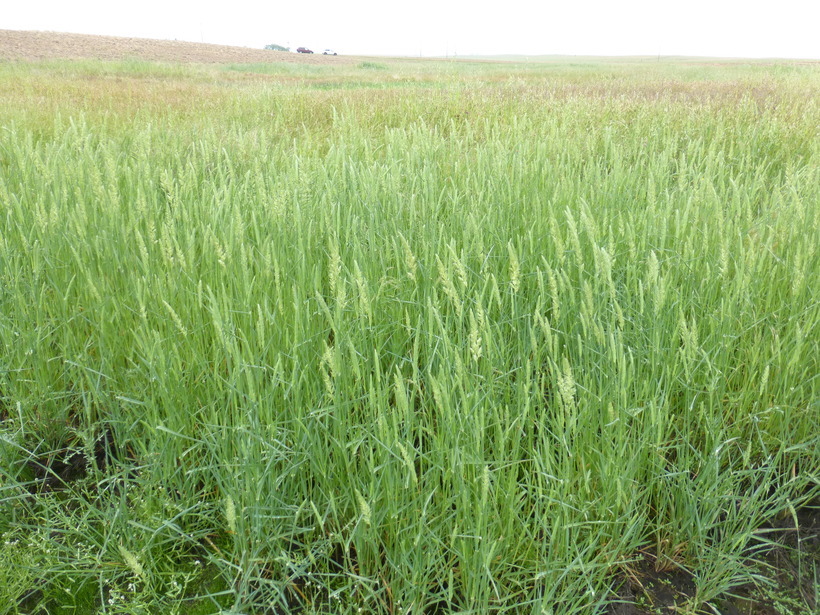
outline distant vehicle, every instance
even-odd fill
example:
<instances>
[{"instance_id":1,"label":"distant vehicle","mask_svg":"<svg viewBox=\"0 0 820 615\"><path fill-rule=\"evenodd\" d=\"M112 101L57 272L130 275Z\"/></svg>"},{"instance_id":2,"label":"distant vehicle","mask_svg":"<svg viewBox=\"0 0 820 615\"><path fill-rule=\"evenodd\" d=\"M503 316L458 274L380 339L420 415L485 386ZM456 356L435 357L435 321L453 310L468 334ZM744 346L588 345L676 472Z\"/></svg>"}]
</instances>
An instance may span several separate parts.
<instances>
[{"instance_id":1,"label":"distant vehicle","mask_svg":"<svg viewBox=\"0 0 820 615\"><path fill-rule=\"evenodd\" d=\"M323 55L332 55L336 56L337 54L336 52L330 49L326 49L323 51Z\"/></svg>"},{"instance_id":2,"label":"distant vehicle","mask_svg":"<svg viewBox=\"0 0 820 615\"><path fill-rule=\"evenodd\" d=\"M307 48L303 47L298 47L296 51L299 53L312 54L315 53L311 50Z\"/></svg>"}]
</instances>

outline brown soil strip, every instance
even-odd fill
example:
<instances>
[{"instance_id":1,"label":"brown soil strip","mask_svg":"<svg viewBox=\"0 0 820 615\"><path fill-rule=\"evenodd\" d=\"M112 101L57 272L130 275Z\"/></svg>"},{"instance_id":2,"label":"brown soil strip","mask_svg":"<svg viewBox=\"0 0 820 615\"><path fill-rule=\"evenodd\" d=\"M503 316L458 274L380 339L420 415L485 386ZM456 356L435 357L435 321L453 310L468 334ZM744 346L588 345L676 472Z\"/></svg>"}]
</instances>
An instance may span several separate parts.
<instances>
[{"instance_id":1,"label":"brown soil strip","mask_svg":"<svg viewBox=\"0 0 820 615\"><path fill-rule=\"evenodd\" d=\"M190 42L34 31L0 30L0 60L31 61L58 59L88 59L115 60L134 59L178 63L278 63L285 62L309 64L351 64L361 59L343 56L327 56L320 54L305 54Z\"/></svg>"}]
</instances>

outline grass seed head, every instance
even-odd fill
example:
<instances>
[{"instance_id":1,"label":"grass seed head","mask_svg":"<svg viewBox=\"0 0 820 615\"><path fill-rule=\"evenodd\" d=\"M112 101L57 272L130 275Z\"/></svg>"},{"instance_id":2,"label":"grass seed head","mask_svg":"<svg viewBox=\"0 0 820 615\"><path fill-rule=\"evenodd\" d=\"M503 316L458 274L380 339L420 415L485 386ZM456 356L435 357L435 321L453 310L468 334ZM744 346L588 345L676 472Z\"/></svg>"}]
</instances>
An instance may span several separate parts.
<instances>
[{"instance_id":1,"label":"grass seed head","mask_svg":"<svg viewBox=\"0 0 820 615\"><path fill-rule=\"evenodd\" d=\"M118 545L118 549L126 565L133 573L135 575L139 577L143 577L145 573L144 569L142 565L134 554L122 545Z\"/></svg>"},{"instance_id":2,"label":"grass seed head","mask_svg":"<svg viewBox=\"0 0 820 615\"><path fill-rule=\"evenodd\" d=\"M235 504L233 498L229 495L225 500L224 504L225 508L225 516L229 531L232 533L236 533L237 516Z\"/></svg>"}]
</instances>

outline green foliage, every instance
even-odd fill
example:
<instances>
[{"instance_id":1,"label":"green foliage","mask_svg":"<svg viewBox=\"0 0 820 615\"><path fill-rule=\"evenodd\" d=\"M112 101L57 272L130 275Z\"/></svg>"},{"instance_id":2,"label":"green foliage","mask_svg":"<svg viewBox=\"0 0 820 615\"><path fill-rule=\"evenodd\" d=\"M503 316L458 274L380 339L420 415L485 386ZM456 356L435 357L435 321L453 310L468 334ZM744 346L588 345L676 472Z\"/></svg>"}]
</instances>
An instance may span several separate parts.
<instances>
[{"instance_id":1,"label":"green foliage","mask_svg":"<svg viewBox=\"0 0 820 615\"><path fill-rule=\"evenodd\" d=\"M385 70L389 67L385 64L376 62L368 61L363 61L358 64L358 67L363 69L380 70Z\"/></svg>"},{"instance_id":2,"label":"green foliage","mask_svg":"<svg viewBox=\"0 0 820 615\"><path fill-rule=\"evenodd\" d=\"M276 44L267 44L269 45L265 45L264 49L268 50L281 51L290 51L290 48L286 47Z\"/></svg>"},{"instance_id":3,"label":"green foliage","mask_svg":"<svg viewBox=\"0 0 820 615\"><path fill-rule=\"evenodd\" d=\"M361 612L599 613L610 598L614 576L642 550L693 571L700 606L751 576L744 564L760 524L816 495L820 281L817 73L798 69L773 76L716 67L715 85L668 66L645 73L630 66L570 69L386 62L368 78L365 64L258 83L234 71L176 68L178 77L137 76L139 88L104 71L96 89L76 86L78 66L0 66L0 124L0 600L9 613L63 610L106 613ZM320 84L351 78L382 87L320 89Z\"/></svg>"}]
</instances>

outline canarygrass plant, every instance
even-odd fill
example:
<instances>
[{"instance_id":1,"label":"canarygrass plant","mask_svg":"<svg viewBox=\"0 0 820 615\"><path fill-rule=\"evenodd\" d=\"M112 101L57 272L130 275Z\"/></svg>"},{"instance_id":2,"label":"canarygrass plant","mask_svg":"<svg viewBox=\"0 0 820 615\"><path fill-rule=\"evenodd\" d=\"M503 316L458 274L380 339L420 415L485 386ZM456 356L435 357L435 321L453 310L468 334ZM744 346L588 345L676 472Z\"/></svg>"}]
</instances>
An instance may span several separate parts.
<instances>
[{"instance_id":1,"label":"canarygrass plant","mask_svg":"<svg viewBox=\"0 0 820 615\"><path fill-rule=\"evenodd\" d=\"M755 549L760 524L817 496L820 236L816 69L743 69L520 66L506 76L493 66L429 64L350 68L337 77L382 84L380 89L316 87L327 71L304 74L302 81L233 81L232 72L66 64L0 67L6 105L0 115L0 519L3 612L198 613L600 613L613 598L617 575L648 549L665 565L687 567L697 580L696 609L752 576L743 560ZM113 87L106 74L143 82ZM31 102L48 93L44 112Z\"/></svg>"}]
</instances>

